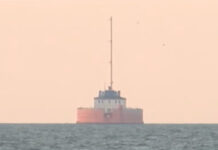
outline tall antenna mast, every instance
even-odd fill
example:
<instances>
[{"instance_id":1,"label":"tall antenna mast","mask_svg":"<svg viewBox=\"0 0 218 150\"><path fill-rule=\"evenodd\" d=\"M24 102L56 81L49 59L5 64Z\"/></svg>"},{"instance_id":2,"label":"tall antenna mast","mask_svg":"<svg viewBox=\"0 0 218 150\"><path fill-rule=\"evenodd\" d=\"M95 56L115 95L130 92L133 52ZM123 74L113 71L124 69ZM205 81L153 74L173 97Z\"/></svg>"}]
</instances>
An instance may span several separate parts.
<instances>
[{"instance_id":1,"label":"tall antenna mast","mask_svg":"<svg viewBox=\"0 0 218 150\"><path fill-rule=\"evenodd\" d=\"M112 26L113 28L112 23L112 16L110 19L110 89L114 88L113 87L113 60L112 62L113 58L113 38L112 40L113 36L113 32L112 28L113 30Z\"/></svg>"}]
</instances>

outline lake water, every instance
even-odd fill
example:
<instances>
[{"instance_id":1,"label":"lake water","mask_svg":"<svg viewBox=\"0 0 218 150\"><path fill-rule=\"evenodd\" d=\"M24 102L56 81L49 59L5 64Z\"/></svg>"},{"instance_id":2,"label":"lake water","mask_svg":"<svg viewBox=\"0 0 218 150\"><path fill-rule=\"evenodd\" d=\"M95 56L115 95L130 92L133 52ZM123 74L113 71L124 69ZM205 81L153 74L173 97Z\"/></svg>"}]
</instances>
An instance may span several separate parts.
<instances>
[{"instance_id":1,"label":"lake water","mask_svg":"<svg viewBox=\"0 0 218 150\"><path fill-rule=\"evenodd\" d=\"M151 125L153 124L145 125L87 125L65 124L0 124L0 150L218 150L218 125L160 125Z\"/></svg>"}]
</instances>

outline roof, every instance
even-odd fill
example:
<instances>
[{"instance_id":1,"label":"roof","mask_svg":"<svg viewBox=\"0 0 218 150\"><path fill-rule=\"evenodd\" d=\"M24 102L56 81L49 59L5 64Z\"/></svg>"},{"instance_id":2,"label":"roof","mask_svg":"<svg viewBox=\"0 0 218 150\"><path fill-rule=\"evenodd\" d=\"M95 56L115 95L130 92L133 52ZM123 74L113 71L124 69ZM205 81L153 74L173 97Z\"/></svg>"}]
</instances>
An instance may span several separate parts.
<instances>
[{"instance_id":1,"label":"roof","mask_svg":"<svg viewBox=\"0 0 218 150\"><path fill-rule=\"evenodd\" d=\"M120 91L115 91L111 89L110 89L103 91L99 91L99 93L98 97L93 98L96 99L122 99L124 100L127 99L120 96Z\"/></svg>"}]
</instances>

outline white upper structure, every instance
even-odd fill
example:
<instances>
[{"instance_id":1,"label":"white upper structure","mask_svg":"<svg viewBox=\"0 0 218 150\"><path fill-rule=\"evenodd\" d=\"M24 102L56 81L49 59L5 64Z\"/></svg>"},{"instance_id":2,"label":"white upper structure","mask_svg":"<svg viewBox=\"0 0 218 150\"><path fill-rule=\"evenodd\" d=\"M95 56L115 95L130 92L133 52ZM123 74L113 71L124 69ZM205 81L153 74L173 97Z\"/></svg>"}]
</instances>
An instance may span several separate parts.
<instances>
[{"instance_id":1,"label":"white upper structure","mask_svg":"<svg viewBox=\"0 0 218 150\"><path fill-rule=\"evenodd\" d=\"M110 111L113 109L115 109L120 107L125 108L126 108L126 99L120 96L120 91L115 91L111 89L113 88L109 87L108 90L103 91L99 91L99 93L98 97L95 97L94 100L94 108L100 108L104 109L106 113L112 112Z\"/></svg>"}]
</instances>

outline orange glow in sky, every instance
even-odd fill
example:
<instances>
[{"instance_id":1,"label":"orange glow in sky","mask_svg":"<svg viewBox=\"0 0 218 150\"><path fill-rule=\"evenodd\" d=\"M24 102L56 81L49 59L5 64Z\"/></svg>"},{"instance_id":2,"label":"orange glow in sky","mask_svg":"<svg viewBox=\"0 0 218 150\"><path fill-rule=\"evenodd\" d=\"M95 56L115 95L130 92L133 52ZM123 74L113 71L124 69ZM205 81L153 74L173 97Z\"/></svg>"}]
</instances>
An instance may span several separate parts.
<instances>
[{"instance_id":1,"label":"orange glow in sky","mask_svg":"<svg viewBox=\"0 0 218 150\"><path fill-rule=\"evenodd\" d=\"M109 83L110 26L109 18L113 15L114 39L114 88L121 91L121 95L127 98L127 106L144 108L144 123L218 123L218 58L218 46L217 42L218 32L218 0L184 0L180 1L170 0L151 1L147 0L107 0L73 1L65 0L61 1L19 0L0 0L0 122L27 123L72 123L76 121L76 108L81 106L88 107L93 107L93 98L97 96L99 89L103 90Z\"/></svg>"}]
</instances>

